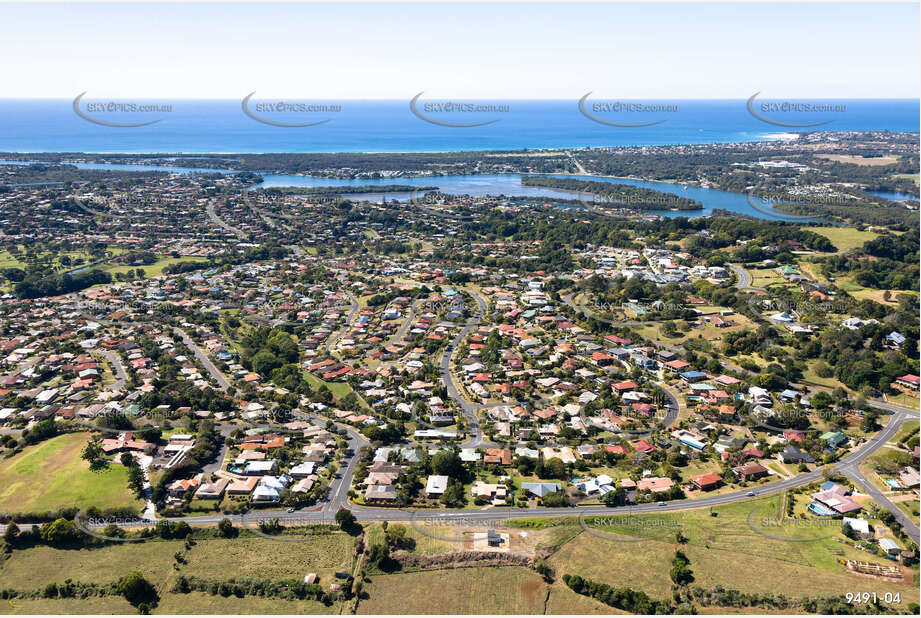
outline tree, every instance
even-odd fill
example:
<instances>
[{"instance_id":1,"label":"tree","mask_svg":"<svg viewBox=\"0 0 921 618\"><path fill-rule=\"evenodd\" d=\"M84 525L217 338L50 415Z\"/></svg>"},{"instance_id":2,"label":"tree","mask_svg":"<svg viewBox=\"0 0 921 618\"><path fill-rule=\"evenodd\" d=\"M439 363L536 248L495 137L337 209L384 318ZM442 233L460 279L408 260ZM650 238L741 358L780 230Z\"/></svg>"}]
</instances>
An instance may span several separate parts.
<instances>
[{"instance_id":1,"label":"tree","mask_svg":"<svg viewBox=\"0 0 921 618\"><path fill-rule=\"evenodd\" d=\"M13 545L17 539L20 532L19 528L15 522L10 522L7 527L4 533L4 541L9 545Z\"/></svg>"},{"instance_id":2,"label":"tree","mask_svg":"<svg viewBox=\"0 0 921 618\"><path fill-rule=\"evenodd\" d=\"M383 571L387 571L392 570L395 565L390 555L389 546L385 543L375 543L369 546L367 555L368 564L376 567Z\"/></svg>"},{"instance_id":3,"label":"tree","mask_svg":"<svg viewBox=\"0 0 921 618\"><path fill-rule=\"evenodd\" d=\"M39 536L45 542L51 545L63 545L71 543L79 539L81 534L72 521L63 518L59 518L54 521L45 523L41 526Z\"/></svg>"},{"instance_id":4,"label":"tree","mask_svg":"<svg viewBox=\"0 0 921 618\"><path fill-rule=\"evenodd\" d=\"M357 524L357 520L353 513L349 509L342 508L335 514L335 520L342 530L351 533L355 528Z\"/></svg>"},{"instance_id":5,"label":"tree","mask_svg":"<svg viewBox=\"0 0 921 618\"><path fill-rule=\"evenodd\" d=\"M232 523L228 518L224 518L218 523L217 527L219 532L222 537L229 538L236 536L237 532Z\"/></svg>"},{"instance_id":6,"label":"tree","mask_svg":"<svg viewBox=\"0 0 921 618\"><path fill-rule=\"evenodd\" d=\"M545 494L541 500L541 505L547 507L566 507L570 506L570 500L566 493L561 491L556 491Z\"/></svg>"},{"instance_id":7,"label":"tree","mask_svg":"<svg viewBox=\"0 0 921 618\"><path fill-rule=\"evenodd\" d=\"M433 456L432 461L432 467L434 474L448 476L452 478L462 478L464 470L463 463L456 452L444 450L446 451L440 451Z\"/></svg>"},{"instance_id":8,"label":"tree","mask_svg":"<svg viewBox=\"0 0 921 618\"><path fill-rule=\"evenodd\" d=\"M128 468L129 474L129 486L140 496L142 496L144 492L144 482L145 484L143 469L132 459L133 465Z\"/></svg>"},{"instance_id":9,"label":"tree","mask_svg":"<svg viewBox=\"0 0 921 618\"><path fill-rule=\"evenodd\" d=\"M28 444L34 444L55 436L58 432L58 427L56 422L52 419L47 419L37 423L29 431L22 433L22 439Z\"/></svg>"},{"instance_id":10,"label":"tree","mask_svg":"<svg viewBox=\"0 0 921 618\"><path fill-rule=\"evenodd\" d=\"M875 431L879 428L878 417L875 413L869 412L865 412L861 420L860 427L861 431L867 433L871 433Z\"/></svg>"},{"instance_id":11,"label":"tree","mask_svg":"<svg viewBox=\"0 0 921 618\"><path fill-rule=\"evenodd\" d=\"M546 582L552 583L554 573L552 568L542 559L538 559L535 563L534 567L535 571L543 577Z\"/></svg>"},{"instance_id":12,"label":"tree","mask_svg":"<svg viewBox=\"0 0 921 618\"><path fill-rule=\"evenodd\" d=\"M565 465L560 458L554 457L545 462L545 477L541 478L551 478L563 480L566 478L566 470Z\"/></svg>"},{"instance_id":13,"label":"tree","mask_svg":"<svg viewBox=\"0 0 921 618\"><path fill-rule=\"evenodd\" d=\"M602 497L602 501L605 506L625 506L627 501L626 491L623 487L619 487L614 490L608 492Z\"/></svg>"},{"instance_id":14,"label":"tree","mask_svg":"<svg viewBox=\"0 0 921 618\"><path fill-rule=\"evenodd\" d=\"M845 522L842 527L842 534L846 537L853 540L856 539L856 533L848 522Z\"/></svg>"},{"instance_id":15,"label":"tree","mask_svg":"<svg viewBox=\"0 0 921 618\"><path fill-rule=\"evenodd\" d=\"M387 522L383 522L381 527L384 527L387 544L394 549L403 549L410 550L415 547L415 541L412 537L408 536L406 527L402 525L386 526Z\"/></svg>"},{"instance_id":16,"label":"tree","mask_svg":"<svg viewBox=\"0 0 921 618\"><path fill-rule=\"evenodd\" d=\"M463 485L460 483L452 480L441 497L442 503L449 507L458 507L463 505L464 499Z\"/></svg>"},{"instance_id":17,"label":"tree","mask_svg":"<svg viewBox=\"0 0 921 618\"><path fill-rule=\"evenodd\" d=\"M146 580L140 572L136 571L123 577L118 581L116 589L130 603L136 607L138 607L143 604L148 605L156 605L159 599L156 589L153 584Z\"/></svg>"},{"instance_id":18,"label":"tree","mask_svg":"<svg viewBox=\"0 0 921 618\"><path fill-rule=\"evenodd\" d=\"M693 575L689 567L690 562L686 555L680 550L676 550L672 563L672 567L669 573L672 580L677 586L686 585L694 581Z\"/></svg>"}]
</instances>

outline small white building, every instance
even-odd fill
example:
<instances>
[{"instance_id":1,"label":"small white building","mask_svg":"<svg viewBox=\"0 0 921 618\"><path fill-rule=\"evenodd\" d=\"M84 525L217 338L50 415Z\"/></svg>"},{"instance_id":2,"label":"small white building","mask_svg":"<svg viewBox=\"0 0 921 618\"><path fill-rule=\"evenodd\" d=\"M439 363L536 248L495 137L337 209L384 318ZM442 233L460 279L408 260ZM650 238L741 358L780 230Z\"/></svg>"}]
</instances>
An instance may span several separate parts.
<instances>
[{"instance_id":1,"label":"small white building","mask_svg":"<svg viewBox=\"0 0 921 618\"><path fill-rule=\"evenodd\" d=\"M447 488L448 481L449 477L444 475L432 475L428 477L426 485L426 494L430 497L437 497L443 495Z\"/></svg>"}]
</instances>

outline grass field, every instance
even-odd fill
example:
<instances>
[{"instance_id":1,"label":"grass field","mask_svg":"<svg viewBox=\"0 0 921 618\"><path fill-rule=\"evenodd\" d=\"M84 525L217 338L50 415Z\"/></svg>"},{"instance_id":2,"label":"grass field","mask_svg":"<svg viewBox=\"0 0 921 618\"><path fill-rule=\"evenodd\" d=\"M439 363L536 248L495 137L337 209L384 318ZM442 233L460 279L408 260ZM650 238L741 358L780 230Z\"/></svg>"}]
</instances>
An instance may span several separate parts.
<instances>
[{"instance_id":1,"label":"grass field","mask_svg":"<svg viewBox=\"0 0 921 618\"><path fill-rule=\"evenodd\" d=\"M106 265L101 268L114 276L118 272L125 273L123 272L133 271L139 268L143 269L146 278L153 277L161 275L166 266L179 263L190 262L198 262L205 263L208 261L204 258L186 257L177 258L169 257L164 257L149 265L134 266L128 265Z\"/></svg>"},{"instance_id":2,"label":"grass field","mask_svg":"<svg viewBox=\"0 0 921 618\"><path fill-rule=\"evenodd\" d=\"M868 241L875 239L879 234L869 231L860 231L852 227L811 227L803 229L811 231L826 237L835 245L839 252L844 252L850 249L858 247Z\"/></svg>"},{"instance_id":3,"label":"grass field","mask_svg":"<svg viewBox=\"0 0 921 618\"><path fill-rule=\"evenodd\" d=\"M545 604L545 614L607 614L626 615L626 612L604 604L589 597L575 593L559 579L555 584L549 587L549 594Z\"/></svg>"},{"instance_id":4,"label":"grass field","mask_svg":"<svg viewBox=\"0 0 921 618\"><path fill-rule=\"evenodd\" d=\"M630 525L614 526L598 526L600 530L622 538L633 537L638 541L617 541L584 532L562 547L548 561L557 574L574 573L612 585L633 587L659 598L670 595L671 581L667 575L676 546L675 532L678 528L690 540L681 548L690 559L696 585L709 588L719 585L748 592L782 592L792 596L841 594L864 581L846 572L836 560L849 557L878 561L871 555L840 544L835 539L839 531L838 525L819 528L775 523L779 513L779 495L758 501L715 507L716 517L711 517L707 510L645 516L630 518ZM884 591L901 592L903 603L919 601L917 584L895 584L874 580L873 585ZM755 529L790 538L817 539L800 542L785 541L760 534Z\"/></svg>"},{"instance_id":5,"label":"grass field","mask_svg":"<svg viewBox=\"0 0 921 618\"><path fill-rule=\"evenodd\" d=\"M137 614L137 610L132 606L124 598L116 596L92 597L85 599L34 599L0 600L0 615L83 614L99 614L128 615Z\"/></svg>"},{"instance_id":6,"label":"grass field","mask_svg":"<svg viewBox=\"0 0 921 618\"><path fill-rule=\"evenodd\" d=\"M774 268L747 268L746 270L751 277L751 281L750 285L753 287L760 287L765 288L773 284L787 283L780 273Z\"/></svg>"},{"instance_id":7,"label":"grass field","mask_svg":"<svg viewBox=\"0 0 921 618\"><path fill-rule=\"evenodd\" d=\"M333 570L350 571L355 540L342 532L328 535L314 535L306 542L284 542L254 537L242 537L235 539L200 539L184 554L186 562L178 571L174 569L174 555L183 549L183 542L156 540L139 543L116 544L96 549L58 549L42 546L14 551L7 560L0 562L0 579L5 587L25 591L39 589L49 582L63 582L67 579L82 582L108 583L136 569L157 587L162 599L155 613L338 613L338 606L327 607L317 602L299 602L247 597L242 599L217 597L201 593L169 594L178 573L214 579L226 579L232 577L293 578L300 579L309 572L318 572L324 585L331 583ZM16 601L22 608L5 605L0 608L1 613L137 613L118 598L91 598L82 601L54 600Z\"/></svg>"},{"instance_id":8,"label":"grass field","mask_svg":"<svg viewBox=\"0 0 921 618\"><path fill-rule=\"evenodd\" d=\"M916 525L919 523L919 514L921 514L921 505L918 500L900 500L902 501L895 502L896 506L912 519Z\"/></svg>"},{"instance_id":9,"label":"grass field","mask_svg":"<svg viewBox=\"0 0 921 618\"><path fill-rule=\"evenodd\" d=\"M890 296L890 300L886 302L885 297L887 290L881 290L865 287L854 281L853 276L847 275L838 278L836 285L858 299L868 299L886 305L896 305L898 295L907 294L913 296L917 296L917 292L908 290L889 290Z\"/></svg>"},{"instance_id":10,"label":"grass field","mask_svg":"<svg viewBox=\"0 0 921 618\"><path fill-rule=\"evenodd\" d=\"M904 178L910 179L914 181L916 185L921 184L921 174L916 173L912 174L910 172L906 174L893 174L893 178L899 179Z\"/></svg>"},{"instance_id":11,"label":"grass field","mask_svg":"<svg viewBox=\"0 0 921 618\"><path fill-rule=\"evenodd\" d=\"M919 431L919 421L910 421L903 424L902 427L893 440L895 442L903 442L909 438L918 435ZM912 398L917 404L918 400L917 398Z\"/></svg>"},{"instance_id":12,"label":"grass field","mask_svg":"<svg viewBox=\"0 0 921 618\"><path fill-rule=\"evenodd\" d=\"M26 448L14 457L0 461L0 512L38 512L73 506L84 508L91 506L104 507L143 507L143 501L137 499L129 489L127 469L118 463L113 463L106 469L99 471L90 471L88 462L81 459L80 455L90 436L86 432L58 436Z\"/></svg>"},{"instance_id":13,"label":"grass field","mask_svg":"<svg viewBox=\"0 0 921 618\"><path fill-rule=\"evenodd\" d=\"M330 381L325 381L306 371L303 375L306 381L310 384L311 388L317 388L322 385L325 385L337 400L344 397L353 391L351 385L346 382ZM359 402L363 408L369 409L363 398L359 394Z\"/></svg>"},{"instance_id":14,"label":"grass field","mask_svg":"<svg viewBox=\"0 0 921 618\"><path fill-rule=\"evenodd\" d=\"M780 513L781 496L716 507L716 518L704 510L634 516L627 518L586 519L590 529L621 537L641 538L631 543L589 534L575 519L520 521L517 529L526 530L538 547L548 548L556 579L551 585L525 566L452 568L370 575L356 611L361 614L562 614L612 614L623 613L569 590L561 580L563 573L577 574L618 587L630 587L662 600L671 597L670 563L677 547L675 533L679 528L688 541L681 547L690 559L695 585L792 596L833 595L869 587L878 593L901 592L903 607L918 600L918 581L896 584L849 575L836 561L845 557L882 560L836 542L838 523L821 527L771 523ZM308 572L319 572L324 587L331 582L331 571L351 571L355 538L338 533L314 535L307 542L284 542L248 536L231 539L199 539L183 553L185 562L174 569L174 554L184 546L180 541L152 541L136 544L118 544L91 550L61 550L42 547L14 551L0 566L0 579L5 587L21 590L39 589L47 582L64 580L109 582L132 570L140 570L160 590L161 600L153 613L233 613L292 614L341 613L340 603L329 608L316 602L213 596L199 592L183 595L169 592L178 573L216 579L235 577L300 578ZM34 600L0 604L0 613L135 613L118 597L77 600ZM758 534L757 530L811 541L790 542ZM367 528L367 542L378 540L382 530L378 524ZM717 608L703 608L701 613L720 613Z\"/></svg>"},{"instance_id":15,"label":"grass field","mask_svg":"<svg viewBox=\"0 0 921 618\"><path fill-rule=\"evenodd\" d=\"M196 545L190 550L187 557L188 563L180 567L183 574L216 579L231 577L259 577L273 579L295 578L302 579L307 573L315 572L328 583L330 573L339 570L348 570L354 553L354 538L344 533L310 535L303 541L279 541L256 537L245 537L234 539L209 539L196 541Z\"/></svg>"},{"instance_id":16,"label":"grass field","mask_svg":"<svg viewBox=\"0 0 921 618\"><path fill-rule=\"evenodd\" d=\"M198 592L186 594L162 593L158 606L152 610L152 614L249 614L288 614L293 615L338 613L338 605L328 607L319 602L309 601L292 601L280 599L253 597L242 598L215 596ZM120 596L108 596L83 599L39 599L0 601L0 615L81 614L111 614L130 615L137 614L137 610Z\"/></svg>"},{"instance_id":17,"label":"grass field","mask_svg":"<svg viewBox=\"0 0 921 618\"><path fill-rule=\"evenodd\" d=\"M919 410L919 398L910 396L910 395L904 393L900 393L896 395L887 395L887 401L891 403L915 410Z\"/></svg>"},{"instance_id":18,"label":"grass field","mask_svg":"<svg viewBox=\"0 0 921 618\"><path fill-rule=\"evenodd\" d=\"M400 574L376 575L363 587L371 597L359 602L358 614L402 613L408 614L543 614L548 585L535 572L523 567L504 567L482 568L447 569Z\"/></svg>"},{"instance_id":19,"label":"grass field","mask_svg":"<svg viewBox=\"0 0 921 618\"><path fill-rule=\"evenodd\" d=\"M174 553L183 547L181 541L156 541L152 542L116 544L100 548L79 550L59 549L42 546L12 552L10 558L0 564L0 578L5 586L19 590L37 589L50 582L62 582L69 578L75 581L104 583L116 580L124 574L138 569L153 582L160 583L165 575L169 573Z\"/></svg>"},{"instance_id":20,"label":"grass field","mask_svg":"<svg viewBox=\"0 0 921 618\"><path fill-rule=\"evenodd\" d=\"M412 538L415 542L415 546L412 550L413 553L426 554L430 555L447 552L456 549L451 542L439 539L431 535L437 535L449 538L457 537L464 538L461 530L444 527L423 526L422 524L417 523L415 528L410 522L402 522L398 524L405 528L407 537ZM376 543L383 543L385 536L384 531L380 524L365 526L366 543L370 545ZM419 531L417 527L431 533L427 534Z\"/></svg>"},{"instance_id":21,"label":"grass field","mask_svg":"<svg viewBox=\"0 0 921 618\"><path fill-rule=\"evenodd\" d=\"M810 383L832 388L840 387L847 388L834 377L822 378L815 371L815 362L809 364L807 364L807 368L803 373L803 380Z\"/></svg>"},{"instance_id":22,"label":"grass field","mask_svg":"<svg viewBox=\"0 0 921 618\"><path fill-rule=\"evenodd\" d=\"M197 614L288 614L292 615L309 614L339 614L339 605L327 606L317 601L294 601L281 599L246 596L242 598L211 595L199 592L185 594L164 594L153 614L188 614L193 612Z\"/></svg>"},{"instance_id":23,"label":"grass field","mask_svg":"<svg viewBox=\"0 0 921 618\"><path fill-rule=\"evenodd\" d=\"M20 261L7 251L3 249L0 253L0 269L11 268L22 268L24 265L24 263Z\"/></svg>"}]
</instances>

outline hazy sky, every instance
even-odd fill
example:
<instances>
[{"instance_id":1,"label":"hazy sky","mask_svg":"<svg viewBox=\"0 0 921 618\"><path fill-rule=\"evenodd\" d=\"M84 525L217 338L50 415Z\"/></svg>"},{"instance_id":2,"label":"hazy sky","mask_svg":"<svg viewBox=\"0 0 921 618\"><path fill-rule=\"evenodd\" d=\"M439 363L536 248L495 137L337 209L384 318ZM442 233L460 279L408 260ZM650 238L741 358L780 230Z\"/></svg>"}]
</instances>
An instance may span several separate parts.
<instances>
[{"instance_id":1,"label":"hazy sky","mask_svg":"<svg viewBox=\"0 0 921 618\"><path fill-rule=\"evenodd\" d=\"M89 97L239 98L247 94L324 99L371 98L406 99L424 90L427 97L575 99L592 90L597 97L670 98L746 98L758 90L765 97L809 97L918 98L920 89L919 4L652 4L337 4L65 4L0 4L0 44L4 57L0 98L56 97L71 98L86 90Z\"/></svg>"}]
</instances>

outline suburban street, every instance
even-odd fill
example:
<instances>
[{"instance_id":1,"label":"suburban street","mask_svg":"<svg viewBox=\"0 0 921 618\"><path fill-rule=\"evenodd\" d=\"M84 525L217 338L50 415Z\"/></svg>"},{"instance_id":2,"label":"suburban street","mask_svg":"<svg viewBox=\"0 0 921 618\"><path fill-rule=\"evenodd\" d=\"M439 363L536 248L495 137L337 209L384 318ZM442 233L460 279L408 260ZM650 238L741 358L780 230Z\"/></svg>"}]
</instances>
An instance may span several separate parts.
<instances>
[{"instance_id":1,"label":"suburban street","mask_svg":"<svg viewBox=\"0 0 921 618\"><path fill-rule=\"evenodd\" d=\"M230 232L242 239L246 238L246 234L241 230L224 222L215 212L215 200L208 200L208 203L206 209L207 214L211 221L225 230Z\"/></svg>"},{"instance_id":2,"label":"suburban street","mask_svg":"<svg viewBox=\"0 0 921 618\"><path fill-rule=\"evenodd\" d=\"M748 272L744 268L737 264L726 263L726 265L736 274L737 280L735 286L738 289L742 290L747 289L759 291L766 291L765 288L759 287L752 287L751 284L752 279Z\"/></svg>"},{"instance_id":3,"label":"suburban street","mask_svg":"<svg viewBox=\"0 0 921 618\"><path fill-rule=\"evenodd\" d=\"M120 357L115 353L105 350L95 350L95 352L103 356L109 363L112 367L116 379L110 389L115 392L121 392L124 388L128 377Z\"/></svg>"},{"instance_id":4,"label":"suburban street","mask_svg":"<svg viewBox=\"0 0 921 618\"><path fill-rule=\"evenodd\" d=\"M220 390L225 390L230 387L230 383L223 374L210 360L207 356L189 336L185 331L178 327L173 327L173 331L181 337L182 343L191 350L196 358L205 368L214 380L218 383Z\"/></svg>"},{"instance_id":5,"label":"suburban street","mask_svg":"<svg viewBox=\"0 0 921 618\"><path fill-rule=\"evenodd\" d=\"M485 445L476 412L477 406L466 399L456 386L450 364L455 351L462 341L475 329L479 326L481 320L487 309L488 305L482 297L471 290L467 290L477 303L477 312L460 331L445 350L440 361L440 366L444 383L449 397L455 401L461 409L467 419L469 438L462 446L466 448L475 448Z\"/></svg>"},{"instance_id":6,"label":"suburban street","mask_svg":"<svg viewBox=\"0 0 921 618\"><path fill-rule=\"evenodd\" d=\"M350 311L347 318L346 325L334 333L330 335L325 344L325 347L328 353L333 348L338 341L348 330L353 325L358 313L360 306L358 299L354 295L347 291L347 295L351 303Z\"/></svg>"}]
</instances>

